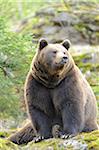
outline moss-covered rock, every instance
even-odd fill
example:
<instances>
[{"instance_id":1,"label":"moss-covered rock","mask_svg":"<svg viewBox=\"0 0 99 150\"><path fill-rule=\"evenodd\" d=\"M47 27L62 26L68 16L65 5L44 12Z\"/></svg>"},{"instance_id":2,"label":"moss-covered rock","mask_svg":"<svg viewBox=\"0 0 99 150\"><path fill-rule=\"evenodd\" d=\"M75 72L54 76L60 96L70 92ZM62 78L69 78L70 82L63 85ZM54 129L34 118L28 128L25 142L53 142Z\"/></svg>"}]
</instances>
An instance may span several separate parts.
<instances>
[{"instance_id":1,"label":"moss-covered rock","mask_svg":"<svg viewBox=\"0 0 99 150\"><path fill-rule=\"evenodd\" d=\"M78 138L80 139L80 137L83 141L87 143L87 146L89 150L93 150L91 149L95 150L99 150L99 129L98 131L94 131L90 133L86 133L81 135L80 134Z\"/></svg>"},{"instance_id":2,"label":"moss-covered rock","mask_svg":"<svg viewBox=\"0 0 99 150\"><path fill-rule=\"evenodd\" d=\"M98 150L99 148L99 129L98 131L94 131L89 133L82 133L75 137L71 138L65 140L52 138L53 139L45 140L43 141L38 143L34 143L33 141L27 144L28 145L23 145L19 146L10 142L9 141L4 139L0 139L0 150L66 150L64 149L69 150L86 150L84 149L93 150Z\"/></svg>"}]
</instances>

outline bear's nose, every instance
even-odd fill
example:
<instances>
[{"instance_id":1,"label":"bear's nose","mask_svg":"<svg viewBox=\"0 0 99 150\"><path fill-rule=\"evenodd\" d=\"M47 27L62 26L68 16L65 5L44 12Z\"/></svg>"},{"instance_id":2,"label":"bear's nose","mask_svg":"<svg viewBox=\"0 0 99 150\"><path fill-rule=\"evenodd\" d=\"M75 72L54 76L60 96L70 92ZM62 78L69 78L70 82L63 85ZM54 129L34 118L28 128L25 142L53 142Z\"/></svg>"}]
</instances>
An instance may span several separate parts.
<instances>
[{"instance_id":1,"label":"bear's nose","mask_svg":"<svg viewBox=\"0 0 99 150\"><path fill-rule=\"evenodd\" d=\"M69 58L66 56L64 56L63 59L66 60Z\"/></svg>"}]
</instances>

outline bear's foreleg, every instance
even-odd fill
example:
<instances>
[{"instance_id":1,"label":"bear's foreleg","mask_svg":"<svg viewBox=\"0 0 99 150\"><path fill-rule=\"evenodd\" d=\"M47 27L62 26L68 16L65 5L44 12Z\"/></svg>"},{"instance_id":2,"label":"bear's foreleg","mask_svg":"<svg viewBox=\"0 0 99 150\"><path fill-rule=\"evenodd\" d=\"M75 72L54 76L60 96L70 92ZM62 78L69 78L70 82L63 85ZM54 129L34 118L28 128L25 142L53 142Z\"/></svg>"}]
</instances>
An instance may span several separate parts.
<instances>
[{"instance_id":1,"label":"bear's foreleg","mask_svg":"<svg viewBox=\"0 0 99 150\"><path fill-rule=\"evenodd\" d=\"M64 106L62 110L62 114L63 126L63 132L61 137L64 138L68 138L70 136L75 135L80 132L81 132L84 126L84 115L83 106L82 106L75 102L74 104L69 102L69 103Z\"/></svg>"},{"instance_id":2,"label":"bear's foreleg","mask_svg":"<svg viewBox=\"0 0 99 150\"><path fill-rule=\"evenodd\" d=\"M33 108L33 106L29 113L33 127L34 130L36 134L36 138L34 139L36 143L37 142L38 142L44 139L46 139L52 137L52 133L51 132L52 130L51 125L51 121L49 117L42 111L36 108Z\"/></svg>"}]
</instances>

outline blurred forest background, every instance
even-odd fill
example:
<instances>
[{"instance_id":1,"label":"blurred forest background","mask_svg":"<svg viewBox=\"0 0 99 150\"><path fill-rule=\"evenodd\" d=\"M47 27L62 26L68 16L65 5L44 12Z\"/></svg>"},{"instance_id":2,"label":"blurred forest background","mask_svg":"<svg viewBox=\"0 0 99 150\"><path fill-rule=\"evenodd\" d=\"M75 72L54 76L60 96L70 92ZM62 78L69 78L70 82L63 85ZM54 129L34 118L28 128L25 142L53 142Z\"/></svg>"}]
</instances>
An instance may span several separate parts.
<instances>
[{"instance_id":1,"label":"blurred forest background","mask_svg":"<svg viewBox=\"0 0 99 150\"><path fill-rule=\"evenodd\" d=\"M29 70L30 64L33 57L37 48L37 43L40 37L44 37L50 42L60 42L67 38L71 41L72 45L70 51L76 63L80 68L83 73L89 82L95 94L97 99L98 107L99 109L99 0L0 0L0 131L6 131L10 129L14 129L24 122L27 118L26 109L25 111L23 92L24 84L26 76ZM98 123L99 121L99 114L98 116Z\"/></svg>"}]
</instances>

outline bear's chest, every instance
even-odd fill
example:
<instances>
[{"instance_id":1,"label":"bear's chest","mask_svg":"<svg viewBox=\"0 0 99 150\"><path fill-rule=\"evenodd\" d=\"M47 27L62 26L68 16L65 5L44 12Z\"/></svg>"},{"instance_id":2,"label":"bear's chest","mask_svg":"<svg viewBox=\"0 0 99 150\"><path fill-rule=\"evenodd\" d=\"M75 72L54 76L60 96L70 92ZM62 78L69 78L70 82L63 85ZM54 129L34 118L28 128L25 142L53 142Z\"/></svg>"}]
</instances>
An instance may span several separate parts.
<instances>
[{"instance_id":1,"label":"bear's chest","mask_svg":"<svg viewBox=\"0 0 99 150\"><path fill-rule=\"evenodd\" d=\"M60 112L64 104L66 104L68 101L68 92L67 87L65 83L65 80L63 81L59 84L60 85L55 88L50 90L51 99L55 110L56 112Z\"/></svg>"},{"instance_id":2,"label":"bear's chest","mask_svg":"<svg viewBox=\"0 0 99 150\"><path fill-rule=\"evenodd\" d=\"M76 85L74 89L73 86L72 86L70 78L64 79L59 85L52 89L46 87L40 83L38 82L33 78L29 83L28 81L27 88L26 97L30 102L33 106L43 111L47 114L51 115L51 116L55 114L56 113L60 113L61 110L64 105L68 105L68 103L73 102L77 94L75 94L76 87Z\"/></svg>"}]
</instances>

